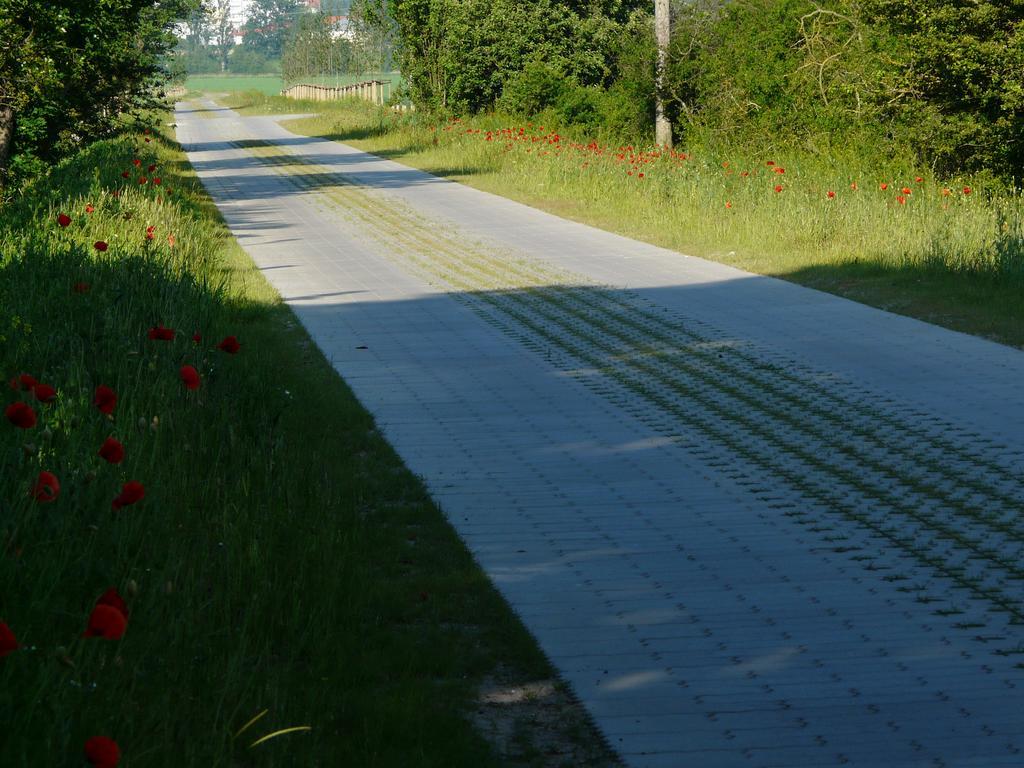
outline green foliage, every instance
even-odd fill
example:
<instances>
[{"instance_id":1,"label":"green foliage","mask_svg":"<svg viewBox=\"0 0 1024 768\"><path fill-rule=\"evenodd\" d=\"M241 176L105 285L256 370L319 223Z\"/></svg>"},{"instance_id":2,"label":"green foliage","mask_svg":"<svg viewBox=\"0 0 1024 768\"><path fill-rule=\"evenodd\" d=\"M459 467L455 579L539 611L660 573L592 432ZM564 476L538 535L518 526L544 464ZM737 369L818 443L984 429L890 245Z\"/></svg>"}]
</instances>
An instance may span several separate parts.
<instances>
[{"instance_id":1,"label":"green foliage","mask_svg":"<svg viewBox=\"0 0 1024 768\"><path fill-rule=\"evenodd\" d=\"M397 0L390 9L398 25L401 47L401 69L415 101L430 108L459 112L472 112L493 107L507 88L511 91L504 102L519 110L528 103L547 103L556 97L551 86L543 83L552 73L566 82L582 86L609 84L612 80L618 25L615 16L637 3L569 3L558 0L540 0L528 4L506 0ZM530 66L536 70L520 76ZM606 16L602 4L613 14Z\"/></svg>"},{"instance_id":2,"label":"green foliage","mask_svg":"<svg viewBox=\"0 0 1024 768\"><path fill-rule=\"evenodd\" d=\"M93 138L112 133L121 115L152 103L157 95L154 87L166 78L163 59L177 42L169 30L196 5L196 0L106 0L102 2L79 2L67 0L0 0L0 107L10 108L14 117L12 159L6 175L18 177ZM7 147L0 146L0 173L3 168Z\"/></svg>"},{"instance_id":3,"label":"green foliage","mask_svg":"<svg viewBox=\"0 0 1024 768\"><path fill-rule=\"evenodd\" d=\"M351 59L351 47L349 41L343 38L334 39L330 17L322 13L304 13L297 18L285 43L281 60L281 69L285 82L292 83L305 78L348 71Z\"/></svg>"},{"instance_id":4,"label":"green foliage","mask_svg":"<svg viewBox=\"0 0 1024 768\"><path fill-rule=\"evenodd\" d=\"M907 0L832 0L826 4L802 0L733 0L722 6L714 0L702 0L679 6L673 37L667 88L672 110L684 135L768 147L791 143L818 152L832 151L837 145L854 146L883 160L910 155L946 174L989 170L1003 176L1020 176L1024 168L1024 39L1021 0L982 0L969 6L940 2L923 3Z\"/></svg>"},{"instance_id":5,"label":"green foliage","mask_svg":"<svg viewBox=\"0 0 1024 768\"><path fill-rule=\"evenodd\" d=\"M243 30L242 45L248 53L261 55L265 59L280 59L290 29L301 10L299 0L254 0L249 7ZM257 70L246 69L245 72L254 72ZM240 68L234 71L243 72Z\"/></svg>"}]
</instances>

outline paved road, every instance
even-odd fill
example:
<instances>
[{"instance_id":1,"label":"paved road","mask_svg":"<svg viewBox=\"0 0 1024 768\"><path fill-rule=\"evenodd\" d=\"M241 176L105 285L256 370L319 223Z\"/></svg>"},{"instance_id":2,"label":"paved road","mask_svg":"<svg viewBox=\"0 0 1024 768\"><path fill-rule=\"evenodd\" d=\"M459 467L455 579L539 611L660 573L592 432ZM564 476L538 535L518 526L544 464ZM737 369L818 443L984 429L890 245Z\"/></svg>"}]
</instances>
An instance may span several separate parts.
<instances>
[{"instance_id":1,"label":"paved road","mask_svg":"<svg viewBox=\"0 0 1024 768\"><path fill-rule=\"evenodd\" d=\"M178 137L235 234L357 394L410 468L422 476L460 534L628 764L639 766L864 766L1024 766L1024 448L1024 352L596 230L330 142L295 136L269 118L245 118L207 103L178 105Z\"/></svg>"}]
</instances>

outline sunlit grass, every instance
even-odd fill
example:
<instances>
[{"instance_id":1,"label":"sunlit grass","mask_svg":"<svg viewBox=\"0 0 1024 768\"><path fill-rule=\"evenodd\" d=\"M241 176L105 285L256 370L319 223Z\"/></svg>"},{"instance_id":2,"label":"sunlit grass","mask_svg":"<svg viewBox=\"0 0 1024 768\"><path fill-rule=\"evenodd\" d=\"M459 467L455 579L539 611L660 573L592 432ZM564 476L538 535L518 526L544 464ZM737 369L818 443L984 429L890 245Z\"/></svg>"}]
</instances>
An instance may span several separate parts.
<instances>
[{"instance_id":1,"label":"sunlit grass","mask_svg":"<svg viewBox=\"0 0 1024 768\"><path fill-rule=\"evenodd\" d=\"M1024 202L1020 196L982 178L937 179L929 170L892 162L881 168L850 152L834 150L827 154L717 149L659 153L651 148L626 148L610 137L554 137L552 127L495 114L454 123L439 122L424 115L400 114L352 101L329 105L238 93L223 102L247 115L263 112L320 112L318 116L288 123L286 127L300 133L327 137L574 219L676 250L819 288L887 309L1024 346L1024 308L1018 298L1024 285Z\"/></svg>"}]
</instances>

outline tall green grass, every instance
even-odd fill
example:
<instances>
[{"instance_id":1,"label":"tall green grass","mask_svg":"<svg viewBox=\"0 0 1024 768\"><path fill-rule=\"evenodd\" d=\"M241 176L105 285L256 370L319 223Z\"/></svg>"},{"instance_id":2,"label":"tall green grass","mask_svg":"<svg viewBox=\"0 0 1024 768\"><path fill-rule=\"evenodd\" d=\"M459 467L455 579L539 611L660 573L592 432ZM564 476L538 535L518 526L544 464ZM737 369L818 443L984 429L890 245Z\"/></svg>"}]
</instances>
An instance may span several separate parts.
<instances>
[{"instance_id":1,"label":"tall green grass","mask_svg":"<svg viewBox=\"0 0 1024 768\"><path fill-rule=\"evenodd\" d=\"M340 104L305 103L251 94L236 94L224 102L249 114L270 111L315 111L320 115L286 124L299 133L328 137L571 218L687 253L717 260L754 272L781 277L895 311L1024 346L1024 197L983 177L943 179L924 169L894 160L879 166L837 143L817 152L772 148L731 147L720 140L715 147L678 148L676 153L623 145L612 136L571 136L548 124L491 114L449 124L421 114L401 114L353 101Z\"/></svg>"},{"instance_id":2,"label":"tall green grass","mask_svg":"<svg viewBox=\"0 0 1024 768\"><path fill-rule=\"evenodd\" d=\"M0 615L22 647L0 658L0 760L5 767L81 766L83 743L96 734L115 738L131 766L488 766L502 760L468 720L483 679L517 684L553 673L536 646L486 579L417 480L406 471L365 412L227 232L172 141L139 135L101 142L58 166L21 200L4 209L0 231L0 365L3 407L21 400L38 412L38 424L26 430L0 419ZM113 586L128 601L128 628L122 640L81 637L97 597ZM595 733L576 710L578 762L609 763ZM26 373L57 389L57 401L46 406L5 381ZM40 471L54 472L61 484L58 499L42 504L29 494ZM111 502L129 479L144 483L145 498L116 511ZM123 464L108 464L96 454L111 435L127 448ZM119 402L109 417L91 403L100 384L114 388ZM195 366L203 381L191 392L178 377L182 365ZM176 329L173 341L150 340L148 330L158 325ZM241 342L237 355L221 351L217 342L231 334ZM251 746L261 737L283 728L310 727ZM266 709L268 713L238 737L241 727Z\"/></svg>"}]
</instances>

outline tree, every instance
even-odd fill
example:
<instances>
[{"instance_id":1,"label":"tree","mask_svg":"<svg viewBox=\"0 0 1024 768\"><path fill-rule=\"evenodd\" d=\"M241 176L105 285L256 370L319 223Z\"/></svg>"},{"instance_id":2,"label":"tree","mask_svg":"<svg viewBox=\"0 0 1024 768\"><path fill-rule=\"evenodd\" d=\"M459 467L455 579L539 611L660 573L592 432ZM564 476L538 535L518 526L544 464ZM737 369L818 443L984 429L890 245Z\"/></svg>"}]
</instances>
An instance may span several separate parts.
<instances>
[{"instance_id":1,"label":"tree","mask_svg":"<svg viewBox=\"0 0 1024 768\"><path fill-rule=\"evenodd\" d=\"M280 58L288 32L301 10L299 0L253 0L242 30L242 42L246 49L273 59Z\"/></svg>"},{"instance_id":2,"label":"tree","mask_svg":"<svg viewBox=\"0 0 1024 768\"><path fill-rule=\"evenodd\" d=\"M662 147L671 148L672 144L672 127L666 112L664 95L666 66L671 34L670 13L670 5L669 0L655 0L655 26L657 45L656 80L656 104L655 137L656 143Z\"/></svg>"},{"instance_id":3,"label":"tree","mask_svg":"<svg viewBox=\"0 0 1024 768\"><path fill-rule=\"evenodd\" d=\"M105 0L101 2L80 2L76 0L0 0L0 179L14 175L27 175L80 143L113 132L119 115L154 101L154 86L167 79L162 62L177 42L171 28L198 5L198 0Z\"/></svg>"},{"instance_id":4,"label":"tree","mask_svg":"<svg viewBox=\"0 0 1024 768\"><path fill-rule=\"evenodd\" d=\"M304 77L320 75L330 71L335 50L335 46L329 17L322 13L303 13L297 19L285 44L282 56L282 73L286 82L294 82Z\"/></svg>"},{"instance_id":5,"label":"tree","mask_svg":"<svg viewBox=\"0 0 1024 768\"><path fill-rule=\"evenodd\" d=\"M235 34L230 13L230 0L211 0L210 13L210 22L212 42L220 63L221 72L227 71L229 56L235 44L234 39Z\"/></svg>"}]
</instances>

